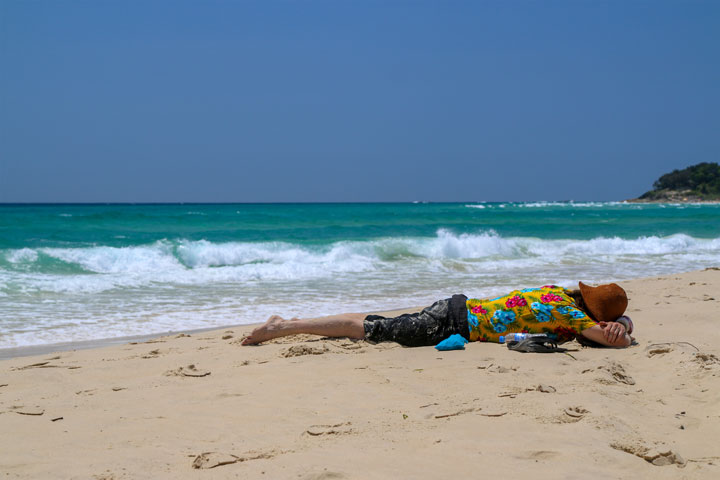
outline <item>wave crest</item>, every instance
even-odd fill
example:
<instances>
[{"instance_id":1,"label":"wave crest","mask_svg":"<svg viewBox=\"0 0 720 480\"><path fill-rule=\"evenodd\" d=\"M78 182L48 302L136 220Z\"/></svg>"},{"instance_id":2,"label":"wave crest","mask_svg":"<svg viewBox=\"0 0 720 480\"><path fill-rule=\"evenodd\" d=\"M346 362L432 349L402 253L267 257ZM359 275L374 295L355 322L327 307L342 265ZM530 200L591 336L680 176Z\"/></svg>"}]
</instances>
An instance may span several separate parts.
<instances>
[{"instance_id":1,"label":"wave crest","mask_svg":"<svg viewBox=\"0 0 720 480\"><path fill-rule=\"evenodd\" d=\"M677 234L665 237L652 236L627 239L616 237L598 237L587 240L546 240L530 237L503 237L492 230L473 234L458 234L441 228L434 237L405 237L383 238L367 241L343 241L325 245L306 245L283 242L237 242L215 243L206 240L173 242L165 240L148 245L121 247L99 246L95 247L22 249L6 250L0 254L9 265L18 266L42 262L45 257L76 265L90 273L137 273L238 266L257 264L322 264L333 270L333 264L351 262L357 267L367 268L373 264L412 259L480 260L490 258L519 258L552 255L556 257L590 255L658 255L682 253L697 253L720 254L720 239L699 239L683 234Z\"/></svg>"},{"instance_id":2,"label":"wave crest","mask_svg":"<svg viewBox=\"0 0 720 480\"><path fill-rule=\"evenodd\" d=\"M443 274L472 275L503 271L521 273L528 270L553 272L565 267L586 272L610 264L615 272L641 264L661 263L674 266L676 270L688 270L720 262L720 239L700 239L681 234L664 237L655 236L626 239L615 237L600 237L587 240L545 240L529 237L505 238L492 231L469 234L457 234L445 229L441 229L431 238L412 237L384 238L368 241L345 241L324 245L306 245L281 242L252 243L248 242L213 243L205 240L172 242L166 240L147 245L124 247L47 248L7 250L0 253L0 292L12 288L25 291L88 292L156 285L206 285L252 281L306 281L316 279L328 280L362 273L381 279L395 279L404 276Z\"/></svg>"}]
</instances>

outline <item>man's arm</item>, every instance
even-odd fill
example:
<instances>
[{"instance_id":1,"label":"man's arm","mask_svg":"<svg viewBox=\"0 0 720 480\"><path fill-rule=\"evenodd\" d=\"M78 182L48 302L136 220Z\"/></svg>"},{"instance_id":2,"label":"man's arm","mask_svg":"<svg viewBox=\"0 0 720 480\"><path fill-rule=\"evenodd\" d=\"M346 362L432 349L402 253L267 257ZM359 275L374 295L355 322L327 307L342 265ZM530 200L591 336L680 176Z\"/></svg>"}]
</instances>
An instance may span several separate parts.
<instances>
[{"instance_id":1,"label":"man's arm","mask_svg":"<svg viewBox=\"0 0 720 480\"><path fill-rule=\"evenodd\" d=\"M622 323L614 322L600 322L600 323L584 330L581 333L584 337L595 342L608 347L623 348L630 346L632 342L631 338L626 332L625 327Z\"/></svg>"}]
</instances>

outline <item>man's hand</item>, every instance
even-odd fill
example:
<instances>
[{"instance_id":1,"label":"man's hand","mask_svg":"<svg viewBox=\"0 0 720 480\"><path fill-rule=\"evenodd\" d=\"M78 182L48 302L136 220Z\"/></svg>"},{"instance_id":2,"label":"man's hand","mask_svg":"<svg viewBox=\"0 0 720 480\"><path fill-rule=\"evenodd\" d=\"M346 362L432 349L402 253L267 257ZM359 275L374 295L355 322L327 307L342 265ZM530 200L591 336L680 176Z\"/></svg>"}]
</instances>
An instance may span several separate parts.
<instances>
[{"instance_id":1,"label":"man's hand","mask_svg":"<svg viewBox=\"0 0 720 480\"><path fill-rule=\"evenodd\" d=\"M622 338L626 333L626 329L624 325L620 323L616 322L599 322L600 327L602 328L604 337L607 341L611 343L615 343L618 338Z\"/></svg>"}]
</instances>

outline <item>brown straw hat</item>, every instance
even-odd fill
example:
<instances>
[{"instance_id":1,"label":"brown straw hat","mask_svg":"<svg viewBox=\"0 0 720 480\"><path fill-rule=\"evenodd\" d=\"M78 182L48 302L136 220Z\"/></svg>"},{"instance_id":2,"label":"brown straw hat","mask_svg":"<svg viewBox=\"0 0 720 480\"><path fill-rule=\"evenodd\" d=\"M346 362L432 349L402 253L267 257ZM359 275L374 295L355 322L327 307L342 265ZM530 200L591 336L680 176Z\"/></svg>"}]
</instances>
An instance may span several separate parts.
<instances>
[{"instance_id":1,"label":"brown straw hat","mask_svg":"<svg viewBox=\"0 0 720 480\"><path fill-rule=\"evenodd\" d=\"M614 283L602 285L595 287L589 286L579 281L579 286L583 300L592 317L597 321L614 321L624 313L627 307L628 303L627 295L623 288Z\"/></svg>"}]
</instances>

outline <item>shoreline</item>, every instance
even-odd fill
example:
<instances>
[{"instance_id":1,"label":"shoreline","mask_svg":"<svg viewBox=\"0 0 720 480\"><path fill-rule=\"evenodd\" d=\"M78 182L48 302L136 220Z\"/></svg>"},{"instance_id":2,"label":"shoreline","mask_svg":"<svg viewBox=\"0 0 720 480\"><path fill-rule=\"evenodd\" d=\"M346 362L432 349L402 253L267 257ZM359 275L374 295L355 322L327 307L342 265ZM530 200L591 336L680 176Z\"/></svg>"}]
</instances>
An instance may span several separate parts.
<instances>
[{"instance_id":1,"label":"shoreline","mask_svg":"<svg viewBox=\"0 0 720 480\"><path fill-rule=\"evenodd\" d=\"M18 358L81 350L98 349L113 346L128 344L145 343L159 338L168 337L184 334L189 335L231 329L239 329L248 330L262 324L262 321L246 324L231 324L194 329L165 331L138 335L104 338L87 340L60 342L56 343L4 348L0 348L0 361ZM386 310L379 310L359 313L393 316L421 310L425 306L415 306ZM662 277L641 277L617 281L623 283L662 278L672 275L683 275L704 272L710 270L720 270L720 267L712 266L704 269L663 275Z\"/></svg>"},{"instance_id":2,"label":"shoreline","mask_svg":"<svg viewBox=\"0 0 720 480\"><path fill-rule=\"evenodd\" d=\"M0 361L15 358L79 350L98 349L106 347L134 343L140 343L157 338L181 334L193 334L222 329L242 327L246 325L229 325L227 326L211 327L189 330L168 331L138 335L115 337L87 340L73 341L5 348L0 348Z\"/></svg>"},{"instance_id":3,"label":"shoreline","mask_svg":"<svg viewBox=\"0 0 720 480\"><path fill-rule=\"evenodd\" d=\"M247 324L233 324L195 329L165 331L138 335L114 337L86 340L61 342L46 344L22 346L18 347L0 348L0 361L24 357L37 356L71 351L101 349L107 347L129 344L145 343L159 338L175 336L182 334L190 335L208 332L213 332L230 329L252 329L264 322L256 322ZM397 309L367 312L360 312L368 314L379 314L387 316L394 316L410 312L417 311L425 307L409 307Z\"/></svg>"},{"instance_id":4,"label":"shoreline","mask_svg":"<svg viewBox=\"0 0 720 480\"><path fill-rule=\"evenodd\" d=\"M641 199L637 198L635 199L631 199L625 200L618 203L637 204L643 204L666 205L716 205L720 204L720 200L713 200L691 199L681 199L671 200L667 199L661 200L653 200Z\"/></svg>"},{"instance_id":5,"label":"shoreline","mask_svg":"<svg viewBox=\"0 0 720 480\"><path fill-rule=\"evenodd\" d=\"M558 284L588 273L592 282L693 270L720 263L716 223L720 222L720 210L715 206L670 206L663 208L623 205L520 202L501 206L456 204L446 207L421 206L276 208L150 207L136 211L128 208L71 211L60 206L13 214L0 256L2 304L0 344L4 357L25 354L25 347L54 344L65 350L71 342L83 349L86 340L110 345L116 338L130 336L144 337L262 321L281 310L291 316L316 316L344 311L361 312L407 305L424 305L456 291L483 298L516 287L552 280ZM59 237L30 236L21 226L37 217L39 232L57 227ZM153 231L159 218L169 235ZM294 299L289 311L282 306L286 294ZM556 219L549 223L542 220L546 214ZM529 224L517 224L519 217L528 219ZM228 232L221 225L232 218ZM94 238L93 244L82 243L85 238ZM334 227L325 223L333 217Z\"/></svg>"}]
</instances>

